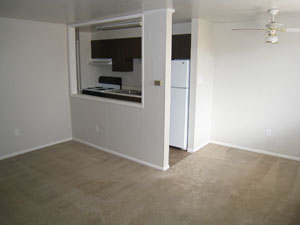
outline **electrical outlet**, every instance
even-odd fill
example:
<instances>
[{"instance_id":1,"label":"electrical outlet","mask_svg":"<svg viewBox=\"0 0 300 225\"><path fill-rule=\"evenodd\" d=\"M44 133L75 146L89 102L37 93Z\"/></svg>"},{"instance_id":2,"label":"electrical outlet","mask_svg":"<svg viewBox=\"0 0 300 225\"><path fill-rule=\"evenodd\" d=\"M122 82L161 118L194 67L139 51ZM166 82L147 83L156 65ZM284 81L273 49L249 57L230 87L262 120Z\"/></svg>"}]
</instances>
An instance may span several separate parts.
<instances>
[{"instance_id":1,"label":"electrical outlet","mask_svg":"<svg viewBox=\"0 0 300 225\"><path fill-rule=\"evenodd\" d=\"M266 136L271 137L272 135L272 130L270 129L266 129Z\"/></svg>"},{"instance_id":2,"label":"electrical outlet","mask_svg":"<svg viewBox=\"0 0 300 225\"><path fill-rule=\"evenodd\" d=\"M14 131L15 136L20 136L20 129L18 128L17 127Z\"/></svg>"},{"instance_id":3,"label":"electrical outlet","mask_svg":"<svg viewBox=\"0 0 300 225\"><path fill-rule=\"evenodd\" d=\"M99 125L97 123L96 127L96 131L98 134L99 130Z\"/></svg>"}]
</instances>

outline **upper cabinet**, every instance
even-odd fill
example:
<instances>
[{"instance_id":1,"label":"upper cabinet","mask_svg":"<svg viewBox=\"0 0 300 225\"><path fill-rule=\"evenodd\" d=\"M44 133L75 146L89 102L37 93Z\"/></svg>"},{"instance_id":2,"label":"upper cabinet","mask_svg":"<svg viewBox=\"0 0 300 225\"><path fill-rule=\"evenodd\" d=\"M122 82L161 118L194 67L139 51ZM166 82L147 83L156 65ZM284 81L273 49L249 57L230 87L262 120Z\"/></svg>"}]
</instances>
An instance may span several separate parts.
<instances>
[{"instance_id":1,"label":"upper cabinet","mask_svg":"<svg viewBox=\"0 0 300 225\"><path fill-rule=\"evenodd\" d=\"M113 56L113 52L112 50L114 46L113 40L99 40L95 41L91 41L91 57L94 58L112 58Z\"/></svg>"},{"instance_id":2,"label":"upper cabinet","mask_svg":"<svg viewBox=\"0 0 300 225\"><path fill-rule=\"evenodd\" d=\"M112 71L119 71L124 72L133 71L133 59L136 58L141 58L141 38L125 38L123 39L115 39L113 40L115 51L114 49L114 53L112 57Z\"/></svg>"},{"instance_id":3,"label":"upper cabinet","mask_svg":"<svg viewBox=\"0 0 300 225\"><path fill-rule=\"evenodd\" d=\"M127 38L125 39L121 39L124 41L123 44L124 47L126 52L127 57L132 58L141 58L142 51L142 47L141 38Z\"/></svg>"},{"instance_id":4,"label":"upper cabinet","mask_svg":"<svg viewBox=\"0 0 300 225\"><path fill-rule=\"evenodd\" d=\"M141 58L141 38L126 38L122 39L97 40L91 41L91 50L92 58L112 58L112 71L119 71L124 72L133 71L133 58Z\"/></svg>"},{"instance_id":5,"label":"upper cabinet","mask_svg":"<svg viewBox=\"0 0 300 225\"><path fill-rule=\"evenodd\" d=\"M142 42L140 37L135 38L112 39L104 40L95 40L91 41L91 58L112 58L112 70L115 71L126 72L133 71L133 58L141 58L142 54ZM172 59L190 59L191 45L191 34L184 34L182 35L173 35L172 40Z\"/></svg>"},{"instance_id":6,"label":"upper cabinet","mask_svg":"<svg viewBox=\"0 0 300 225\"><path fill-rule=\"evenodd\" d=\"M172 59L190 59L191 47L191 34L183 34L181 35L173 35L172 38Z\"/></svg>"}]
</instances>

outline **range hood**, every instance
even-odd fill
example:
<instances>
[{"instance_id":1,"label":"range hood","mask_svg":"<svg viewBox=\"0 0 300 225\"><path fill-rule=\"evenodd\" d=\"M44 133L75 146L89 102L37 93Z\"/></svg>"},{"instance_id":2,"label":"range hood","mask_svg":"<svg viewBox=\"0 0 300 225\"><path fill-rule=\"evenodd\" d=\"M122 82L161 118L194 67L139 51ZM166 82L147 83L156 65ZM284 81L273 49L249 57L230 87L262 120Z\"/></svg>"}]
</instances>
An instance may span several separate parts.
<instances>
[{"instance_id":1,"label":"range hood","mask_svg":"<svg viewBox=\"0 0 300 225\"><path fill-rule=\"evenodd\" d=\"M90 62L90 64L106 65L112 65L112 59L110 58L92 58Z\"/></svg>"}]
</instances>

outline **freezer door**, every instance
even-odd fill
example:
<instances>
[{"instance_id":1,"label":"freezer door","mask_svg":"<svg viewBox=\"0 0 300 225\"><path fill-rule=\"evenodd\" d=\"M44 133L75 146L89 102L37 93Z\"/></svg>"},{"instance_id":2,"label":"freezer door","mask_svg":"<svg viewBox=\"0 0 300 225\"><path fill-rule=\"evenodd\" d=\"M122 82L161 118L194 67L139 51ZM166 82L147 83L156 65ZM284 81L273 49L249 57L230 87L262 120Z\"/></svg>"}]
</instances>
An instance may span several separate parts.
<instances>
[{"instance_id":1,"label":"freezer door","mask_svg":"<svg viewBox=\"0 0 300 225\"><path fill-rule=\"evenodd\" d=\"M188 95L189 89L171 88L171 101L170 122L170 145L173 146L186 150L187 148L187 143L188 121Z\"/></svg>"},{"instance_id":2,"label":"freezer door","mask_svg":"<svg viewBox=\"0 0 300 225\"><path fill-rule=\"evenodd\" d=\"M171 77L171 87L189 88L189 60L172 60Z\"/></svg>"}]
</instances>

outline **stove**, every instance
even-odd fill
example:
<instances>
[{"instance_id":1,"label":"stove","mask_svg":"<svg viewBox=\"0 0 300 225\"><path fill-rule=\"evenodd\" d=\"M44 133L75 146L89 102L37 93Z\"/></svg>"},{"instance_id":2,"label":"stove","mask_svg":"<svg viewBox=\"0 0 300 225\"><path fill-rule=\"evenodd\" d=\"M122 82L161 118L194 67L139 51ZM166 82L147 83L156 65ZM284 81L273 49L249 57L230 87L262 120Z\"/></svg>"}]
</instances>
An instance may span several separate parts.
<instances>
[{"instance_id":1,"label":"stove","mask_svg":"<svg viewBox=\"0 0 300 225\"><path fill-rule=\"evenodd\" d=\"M103 93L108 90L118 90L122 88L122 78L118 77L112 77L104 76L100 76L99 79L98 85L94 87L90 87L82 89L82 94L85 94L97 96L102 96L101 93Z\"/></svg>"}]
</instances>

